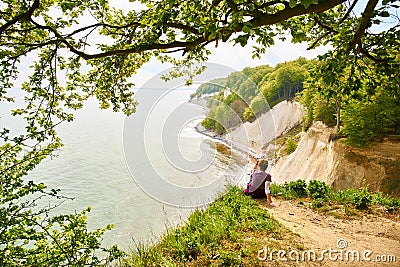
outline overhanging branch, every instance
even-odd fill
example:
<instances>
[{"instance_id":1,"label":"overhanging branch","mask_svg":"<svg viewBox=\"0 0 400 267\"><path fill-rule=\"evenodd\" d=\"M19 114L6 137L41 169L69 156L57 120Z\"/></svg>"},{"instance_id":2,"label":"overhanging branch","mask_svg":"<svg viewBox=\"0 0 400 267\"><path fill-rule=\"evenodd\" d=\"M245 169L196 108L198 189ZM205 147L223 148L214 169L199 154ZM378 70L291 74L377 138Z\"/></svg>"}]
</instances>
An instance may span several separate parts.
<instances>
[{"instance_id":1,"label":"overhanging branch","mask_svg":"<svg viewBox=\"0 0 400 267\"><path fill-rule=\"evenodd\" d=\"M13 25L19 21L24 20L29 20L31 17L33 13L39 6L40 0L35 0L31 7L25 12L20 14L16 16L12 19L0 27L0 34L3 34L3 32Z\"/></svg>"},{"instance_id":2,"label":"overhanging branch","mask_svg":"<svg viewBox=\"0 0 400 267\"><path fill-rule=\"evenodd\" d=\"M292 8L288 7L276 13L271 15L265 14L264 16L252 19L250 22L252 22L253 27L256 27L269 25L273 25L291 18L307 14L323 12L345 2L347 0L325 0L320 2L317 4L311 5L307 8L300 4L299 4Z\"/></svg>"},{"instance_id":3,"label":"overhanging branch","mask_svg":"<svg viewBox=\"0 0 400 267\"><path fill-rule=\"evenodd\" d=\"M362 18L358 28L356 32L353 36L353 38L349 44L349 45L346 51L349 52L358 44L359 44L362 37L365 33L365 31L368 27L369 22L372 16L376 6L378 4L378 0L369 0L366 7L365 8L364 12L362 14Z\"/></svg>"},{"instance_id":4,"label":"overhanging branch","mask_svg":"<svg viewBox=\"0 0 400 267\"><path fill-rule=\"evenodd\" d=\"M190 49L206 42L215 41L218 37L209 40L210 33L205 35L197 38L191 41L175 41L168 43L150 43L133 45L133 48L112 50L95 54L89 54L79 51L70 44L64 38L60 40L74 53L87 60L111 56L114 55L120 55L134 53L140 53L151 50L166 50L174 48L178 48ZM345 0L324 0L317 4L312 5L307 8L300 4L292 8L288 7L274 14L267 14L262 12L261 16L254 17L249 21L253 26L253 28L270 25L273 25L286 20L290 18L302 15L320 12L323 12L345 2ZM242 31L244 23L239 23L234 29L225 27L220 29L226 36L230 36L234 33ZM198 30L192 27L177 23L169 23L169 26L181 29L193 33L198 34ZM233 1L227 1L229 7L234 11L238 8Z\"/></svg>"}]
</instances>

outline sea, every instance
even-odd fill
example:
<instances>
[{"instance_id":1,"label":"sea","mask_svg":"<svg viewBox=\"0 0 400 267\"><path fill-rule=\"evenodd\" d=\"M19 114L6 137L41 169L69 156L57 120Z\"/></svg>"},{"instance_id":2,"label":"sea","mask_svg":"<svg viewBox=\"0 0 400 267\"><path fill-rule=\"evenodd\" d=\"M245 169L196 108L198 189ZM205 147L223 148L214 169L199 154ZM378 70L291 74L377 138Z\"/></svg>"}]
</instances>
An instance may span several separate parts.
<instances>
[{"instance_id":1,"label":"sea","mask_svg":"<svg viewBox=\"0 0 400 267\"><path fill-rule=\"evenodd\" d=\"M183 79L173 79L167 83L162 77L169 74L170 69L160 73L150 79L140 88L134 89L135 97L139 104L135 113L128 117L120 112L100 109L97 100L88 100L83 108L74 112L74 121L61 123L56 129L64 145L53 157L47 158L24 178L45 183L49 189L61 189L61 195L69 197L63 201L50 199L44 205L60 204L56 209L52 210L52 214L77 213L91 206L88 216L88 229L93 230L111 224L115 227L106 232L103 239L103 246L107 247L115 244L127 252L134 251L138 244L155 243L169 229L184 224L190 214L197 209L204 209L231 185L241 185L246 181L251 170L247 156L221 140L212 138L197 131L195 127L206 117L204 107L190 103L190 96L199 85L212 79L226 76L236 70L217 64L208 64L206 72L197 76L190 87ZM16 103L9 105L3 102L0 108L0 129L5 127L17 134L24 126L24 122L20 118L9 116L10 109L23 106L21 92L15 88Z\"/></svg>"},{"instance_id":2,"label":"sea","mask_svg":"<svg viewBox=\"0 0 400 267\"><path fill-rule=\"evenodd\" d=\"M196 131L195 127L205 116L204 108L188 102L193 89L188 88L168 90L164 88L145 88L136 93L136 98L139 103L136 113L128 117L120 113L99 109L96 101L89 101L83 109L76 112L74 122L61 124L57 131L64 144L55 157L45 159L25 178L45 183L50 188L61 189L61 195L74 199L65 201L52 213L75 213L91 206L91 211L88 215L88 225L91 230L113 224L114 228L105 234L103 242L104 247L116 244L126 251L133 251L138 244L156 242L167 229L183 224L194 210L203 209L226 189L229 184L238 184L248 173L247 159L245 155L219 140L211 138Z\"/></svg>"}]
</instances>

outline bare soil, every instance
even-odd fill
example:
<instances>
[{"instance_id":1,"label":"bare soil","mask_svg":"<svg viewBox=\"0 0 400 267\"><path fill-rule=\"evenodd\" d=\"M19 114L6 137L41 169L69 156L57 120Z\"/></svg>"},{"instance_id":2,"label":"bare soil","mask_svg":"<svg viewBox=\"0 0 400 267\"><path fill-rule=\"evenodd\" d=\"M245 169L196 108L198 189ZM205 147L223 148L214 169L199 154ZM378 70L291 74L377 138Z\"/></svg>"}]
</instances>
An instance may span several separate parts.
<instances>
[{"instance_id":1,"label":"bare soil","mask_svg":"<svg viewBox=\"0 0 400 267\"><path fill-rule=\"evenodd\" d=\"M320 212L310 208L310 203L301 203L294 201L290 201L279 199L274 199L277 206L273 208L268 207L265 200L261 200L260 203L272 216L284 226L299 237L297 241L303 243L303 247L297 250L300 255L302 251L311 250L315 252L317 260L312 262L308 260L295 262L294 266L362 266L366 267L373 266L400 266L400 223L398 216L386 218L381 214L362 212L355 214L349 218L338 213ZM266 266L273 266L277 265L282 266L293 265L293 262L290 263L290 258L286 255L289 261L282 264L275 262L275 265L266 262ZM324 255L324 261L318 261L324 250L330 250L333 252L330 259L328 252ZM355 251L359 251L360 259L359 261L355 255ZM363 254L367 252L371 250L371 254L366 254L364 259ZM393 262L381 262L386 259Z\"/></svg>"}]
</instances>

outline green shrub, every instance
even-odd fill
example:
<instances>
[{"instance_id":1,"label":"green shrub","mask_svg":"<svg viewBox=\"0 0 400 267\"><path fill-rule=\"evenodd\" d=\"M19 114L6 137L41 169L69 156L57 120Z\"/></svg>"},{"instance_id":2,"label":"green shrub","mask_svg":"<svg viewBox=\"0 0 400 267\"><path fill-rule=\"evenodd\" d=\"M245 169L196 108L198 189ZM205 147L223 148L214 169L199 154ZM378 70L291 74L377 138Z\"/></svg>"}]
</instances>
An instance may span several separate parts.
<instances>
[{"instance_id":1,"label":"green shrub","mask_svg":"<svg viewBox=\"0 0 400 267\"><path fill-rule=\"evenodd\" d=\"M368 192L366 188L361 189L363 190L357 192L354 196L353 203L357 209L366 209L372 202L372 197L370 193Z\"/></svg>"},{"instance_id":2,"label":"green shrub","mask_svg":"<svg viewBox=\"0 0 400 267\"><path fill-rule=\"evenodd\" d=\"M307 188L312 199L327 199L330 197L331 191L331 187L325 183L320 181L315 180L311 180L308 185Z\"/></svg>"},{"instance_id":3,"label":"green shrub","mask_svg":"<svg viewBox=\"0 0 400 267\"><path fill-rule=\"evenodd\" d=\"M297 146L297 142L291 137L289 137L288 139L287 137L285 144L285 148L284 150L286 155L288 155L292 153L296 150Z\"/></svg>"},{"instance_id":4,"label":"green shrub","mask_svg":"<svg viewBox=\"0 0 400 267\"><path fill-rule=\"evenodd\" d=\"M381 205L385 206L385 205L388 201L389 199L384 196L382 192L377 192L372 194L371 193L372 201L371 199L371 204L376 205Z\"/></svg>"},{"instance_id":5,"label":"green shrub","mask_svg":"<svg viewBox=\"0 0 400 267\"><path fill-rule=\"evenodd\" d=\"M354 202L353 201L354 192L358 191L357 190L350 188L351 189L344 190L340 190L335 193L337 194L334 194L334 199L339 203L345 204L350 203Z\"/></svg>"},{"instance_id":6,"label":"green shrub","mask_svg":"<svg viewBox=\"0 0 400 267\"><path fill-rule=\"evenodd\" d=\"M305 181L303 180L295 180L297 181L292 181L287 184L288 189L294 197L302 198L307 196L307 185Z\"/></svg>"},{"instance_id":7,"label":"green shrub","mask_svg":"<svg viewBox=\"0 0 400 267\"><path fill-rule=\"evenodd\" d=\"M336 103L332 103L332 101L327 101L320 98L320 100L315 103L314 106L313 111L314 121L321 121L325 124L329 126L335 126L336 124Z\"/></svg>"},{"instance_id":8,"label":"green shrub","mask_svg":"<svg viewBox=\"0 0 400 267\"><path fill-rule=\"evenodd\" d=\"M286 182L282 185L275 184L271 184L270 191L271 189L271 193L274 197L279 195L286 199L300 198L307 197L308 193L307 189L307 185L305 181L300 179L299 180L288 182Z\"/></svg>"},{"instance_id":9,"label":"green shrub","mask_svg":"<svg viewBox=\"0 0 400 267\"><path fill-rule=\"evenodd\" d=\"M243 119L244 121L248 121L251 122L255 120L255 115L251 108L249 107L247 107L244 112L243 115Z\"/></svg>"},{"instance_id":10,"label":"green shrub","mask_svg":"<svg viewBox=\"0 0 400 267\"><path fill-rule=\"evenodd\" d=\"M271 195L276 196L280 196L285 199L291 199L295 198L295 197L293 193L289 188L288 186L288 182L285 182L283 185L271 184L270 191L271 191Z\"/></svg>"},{"instance_id":11,"label":"green shrub","mask_svg":"<svg viewBox=\"0 0 400 267\"><path fill-rule=\"evenodd\" d=\"M277 184L273 183L270 185L270 189L271 195L275 196L282 195L284 190L284 186L282 185Z\"/></svg>"},{"instance_id":12,"label":"green shrub","mask_svg":"<svg viewBox=\"0 0 400 267\"><path fill-rule=\"evenodd\" d=\"M206 117L201 123L201 125L205 128L209 130L214 128L216 123L215 120L212 119L208 117Z\"/></svg>"},{"instance_id":13,"label":"green shrub","mask_svg":"<svg viewBox=\"0 0 400 267\"><path fill-rule=\"evenodd\" d=\"M387 211L389 211L396 210L400 208L400 199L392 198L390 198L386 200L384 205Z\"/></svg>"},{"instance_id":14,"label":"green shrub","mask_svg":"<svg viewBox=\"0 0 400 267\"><path fill-rule=\"evenodd\" d=\"M396 131L399 124L400 112L398 101L387 88L381 85L374 89L375 93L367 97L363 97L359 99L353 99L344 106L341 119L343 123L342 133L347 136L347 143L353 146L359 147L363 147L371 144L371 140L375 137L382 136L383 134L392 132L393 130Z\"/></svg>"},{"instance_id":15,"label":"green shrub","mask_svg":"<svg viewBox=\"0 0 400 267\"><path fill-rule=\"evenodd\" d=\"M312 208L316 208L320 209L324 207L328 209L330 204L334 203L339 204L344 204L346 214L349 215L354 214L351 207L361 210L362 209L366 209L371 205L375 205L384 206L388 212L397 211L400 207L400 198L390 198L386 197L380 192L372 194L368 192L367 188L358 189L351 188L334 192L330 186L323 182L315 180L311 180L307 186L304 180L295 180L297 181L286 182L282 185L274 184L271 185L271 193L273 196L277 196L281 195L284 199L288 199L301 198L307 196L308 193L312 200Z\"/></svg>"}]
</instances>

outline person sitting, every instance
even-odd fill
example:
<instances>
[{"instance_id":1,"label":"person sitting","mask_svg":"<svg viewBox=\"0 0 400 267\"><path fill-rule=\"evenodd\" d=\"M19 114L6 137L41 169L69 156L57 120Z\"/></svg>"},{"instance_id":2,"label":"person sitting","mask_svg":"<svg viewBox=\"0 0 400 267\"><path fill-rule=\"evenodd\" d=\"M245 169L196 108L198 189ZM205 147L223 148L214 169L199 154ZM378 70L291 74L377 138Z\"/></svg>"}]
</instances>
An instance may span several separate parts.
<instances>
[{"instance_id":1,"label":"person sitting","mask_svg":"<svg viewBox=\"0 0 400 267\"><path fill-rule=\"evenodd\" d=\"M272 202L270 191L270 185L272 178L270 174L266 172L268 165L268 160L256 160L256 162L252 172L250 180L247 184L247 188L243 191L245 195L249 195L253 198L267 198L268 205L273 207L277 206Z\"/></svg>"}]
</instances>

